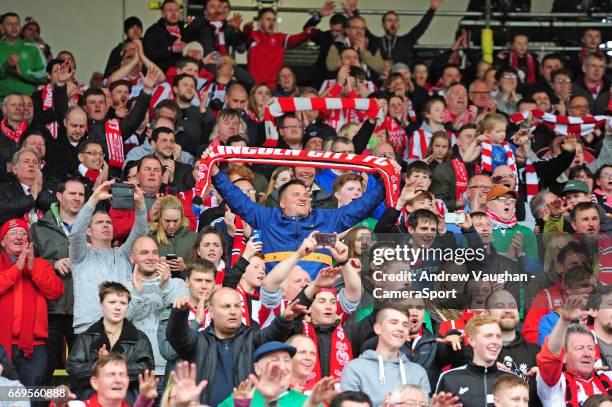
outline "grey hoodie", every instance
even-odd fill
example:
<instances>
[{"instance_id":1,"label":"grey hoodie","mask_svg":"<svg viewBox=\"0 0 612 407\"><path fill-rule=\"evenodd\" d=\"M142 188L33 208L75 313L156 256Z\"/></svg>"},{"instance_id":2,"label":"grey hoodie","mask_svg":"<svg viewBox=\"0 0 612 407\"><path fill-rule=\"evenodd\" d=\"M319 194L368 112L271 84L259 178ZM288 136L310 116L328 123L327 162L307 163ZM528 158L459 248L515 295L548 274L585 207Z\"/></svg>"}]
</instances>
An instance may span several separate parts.
<instances>
[{"instance_id":1,"label":"grey hoodie","mask_svg":"<svg viewBox=\"0 0 612 407\"><path fill-rule=\"evenodd\" d=\"M417 364L410 361L401 351L398 359L392 360L385 360L375 350L365 350L360 357L349 362L345 367L342 374L341 383L341 389L344 391L362 391L369 395L372 401L374 406L382 405L386 395L398 387L405 384L412 384L421 386L427 394L431 393L430 385L427 374L424 368Z\"/></svg>"}]
</instances>

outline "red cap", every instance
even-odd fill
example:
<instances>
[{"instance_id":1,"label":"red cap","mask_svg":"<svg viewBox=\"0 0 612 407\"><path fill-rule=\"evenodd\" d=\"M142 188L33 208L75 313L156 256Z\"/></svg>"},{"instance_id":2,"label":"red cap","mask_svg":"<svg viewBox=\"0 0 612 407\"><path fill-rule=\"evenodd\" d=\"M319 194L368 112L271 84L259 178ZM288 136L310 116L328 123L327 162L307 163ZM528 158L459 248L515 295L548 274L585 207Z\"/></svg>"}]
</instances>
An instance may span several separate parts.
<instances>
[{"instance_id":1,"label":"red cap","mask_svg":"<svg viewBox=\"0 0 612 407\"><path fill-rule=\"evenodd\" d=\"M0 230L0 240L2 240L8 232L10 230L14 228L18 228L19 227L24 229L28 235L29 238L29 228L27 222L25 222L25 220L18 218L13 218L8 221L4 224Z\"/></svg>"}]
</instances>

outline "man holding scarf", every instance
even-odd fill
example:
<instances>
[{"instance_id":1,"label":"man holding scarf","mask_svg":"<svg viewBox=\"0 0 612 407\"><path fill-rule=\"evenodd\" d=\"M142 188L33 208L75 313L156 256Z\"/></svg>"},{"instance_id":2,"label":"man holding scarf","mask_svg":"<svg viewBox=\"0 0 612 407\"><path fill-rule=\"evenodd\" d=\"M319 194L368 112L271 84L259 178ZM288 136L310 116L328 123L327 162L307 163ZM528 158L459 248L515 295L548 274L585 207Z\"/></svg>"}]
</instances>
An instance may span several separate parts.
<instances>
[{"instance_id":1,"label":"man holding scarf","mask_svg":"<svg viewBox=\"0 0 612 407\"><path fill-rule=\"evenodd\" d=\"M47 300L57 300L63 293L64 288L62 280L56 275L51 264L40 258L35 258L33 245L30 241L29 227L23 219L15 218L5 223L0 230L0 244L3 250L0 256L0 314L0 344L7 350L9 359L16 367L21 381L26 386L42 385L46 373L47 355L45 343L48 337Z\"/></svg>"}]
</instances>

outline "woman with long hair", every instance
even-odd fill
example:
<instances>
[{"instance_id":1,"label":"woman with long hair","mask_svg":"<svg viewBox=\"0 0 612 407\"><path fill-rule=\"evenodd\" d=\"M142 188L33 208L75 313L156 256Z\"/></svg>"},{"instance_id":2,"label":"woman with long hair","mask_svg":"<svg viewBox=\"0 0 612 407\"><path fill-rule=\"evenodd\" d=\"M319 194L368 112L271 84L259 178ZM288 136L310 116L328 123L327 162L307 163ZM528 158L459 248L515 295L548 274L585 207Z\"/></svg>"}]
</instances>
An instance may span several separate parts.
<instances>
[{"instance_id":1,"label":"woman with long hair","mask_svg":"<svg viewBox=\"0 0 612 407\"><path fill-rule=\"evenodd\" d=\"M216 284L222 284L225 276L226 266L225 262L226 248L226 243L221 231L211 226L204 226L197 235L192 246L190 262L198 258L205 259L212 262L217 268Z\"/></svg>"},{"instance_id":2,"label":"woman with long hair","mask_svg":"<svg viewBox=\"0 0 612 407\"><path fill-rule=\"evenodd\" d=\"M248 109L247 113L250 118L257 123L261 123L264 119L264 115L265 109L269 102L272 96L272 93L269 87L264 83L261 83L254 85L249 94Z\"/></svg>"},{"instance_id":3,"label":"woman with long hair","mask_svg":"<svg viewBox=\"0 0 612 407\"><path fill-rule=\"evenodd\" d=\"M181 201L176 196L168 195L161 199L157 213L150 222L149 227L149 234L156 242L158 246L160 256L165 257L172 271L173 275L177 275L184 271L186 267L186 260L190 257L191 249L195 240L195 233L189 229L189 220L185 215ZM168 255L173 255L171 260Z\"/></svg>"},{"instance_id":4,"label":"woman with long hair","mask_svg":"<svg viewBox=\"0 0 612 407\"><path fill-rule=\"evenodd\" d=\"M291 167L285 166L279 166L273 171L267 188L265 197L267 198L270 194L290 180L293 179L293 172Z\"/></svg>"}]
</instances>

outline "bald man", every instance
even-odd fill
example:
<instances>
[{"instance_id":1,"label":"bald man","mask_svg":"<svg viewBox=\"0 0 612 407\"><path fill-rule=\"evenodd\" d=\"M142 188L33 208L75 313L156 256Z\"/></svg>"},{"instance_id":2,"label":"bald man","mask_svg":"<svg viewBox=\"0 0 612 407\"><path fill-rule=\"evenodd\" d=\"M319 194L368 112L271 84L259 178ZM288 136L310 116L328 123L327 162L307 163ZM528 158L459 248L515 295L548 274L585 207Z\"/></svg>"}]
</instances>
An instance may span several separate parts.
<instances>
[{"instance_id":1,"label":"bald man","mask_svg":"<svg viewBox=\"0 0 612 407\"><path fill-rule=\"evenodd\" d=\"M80 162L77 157L77 152L81 143L84 139L84 137L87 127L87 117L86 112L80 107L76 106L71 108L67 111L63 120L63 126L59 126L59 137L52 143L48 143L46 155L46 165L50 166L64 173L75 172Z\"/></svg>"},{"instance_id":2,"label":"bald man","mask_svg":"<svg viewBox=\"0 0 612 407\"><path fill-rule=\"evenodd\" d=\"M205 331L193 332L188 325L188 317L191 306L188 297L177 299L171 312L166 332L167 339L181 358L197 363L197 380L207 379L209 383L200 396L200 404L217 405L232 393L234 387L249 376L252 367L254 351L265 342L274 341L285 342L293 330L293 319L300 313L304 312L305 308L296 302L290 305L266 328L260 330L242 325L242 297L236 290L229 288L220 288L212 292L209 301L209 311L212 321L211 325Z\"/></svg>"},{"instance_id":3,"label":"bald man","mask_svg":"<svg viewBox=\"0 0 612 407\"><path fill-rule=\"evenodd\" d=\"M133 265L132 284L130 290L132 297L129 308L128 316L135 327L144 332L150 339L154 354L155 362L155 376L164 376L166 361L161 355L157 338L157 329L161 314L166 309L172 306L177 297L188 295L188 291L184 281L178 278L171 278L171 272L168 263L161 261L157 245L151 237L143 236L136 239L133 245L130 255L130 261Z\"/></svg>"}]
</instances>

